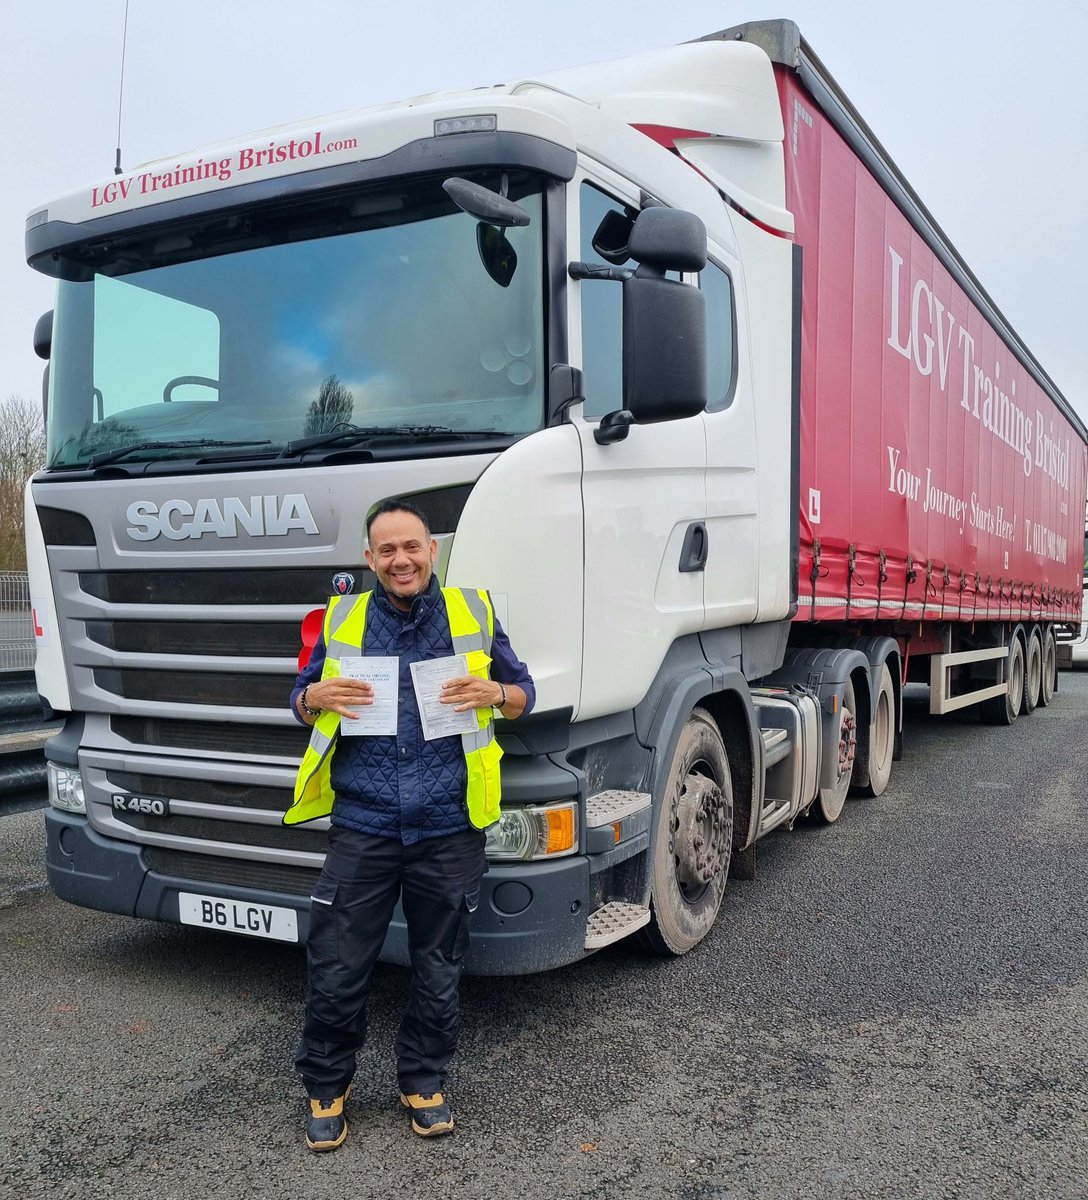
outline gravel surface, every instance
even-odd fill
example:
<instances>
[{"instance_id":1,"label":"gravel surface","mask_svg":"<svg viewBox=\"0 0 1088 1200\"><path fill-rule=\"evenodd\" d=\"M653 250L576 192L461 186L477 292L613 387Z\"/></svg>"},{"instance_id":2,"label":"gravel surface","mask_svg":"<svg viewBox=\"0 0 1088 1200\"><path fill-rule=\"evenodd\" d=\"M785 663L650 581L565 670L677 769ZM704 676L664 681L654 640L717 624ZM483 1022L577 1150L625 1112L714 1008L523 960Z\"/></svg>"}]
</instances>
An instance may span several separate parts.
<instances>
[{"instance_id":1,"label":"gravel surface","mask_svg":"<svg viewBox=\"0 0 1088 1200\"><path fill-rule=\"evenodd\" d=\"M45 889L40 812L0 816L0 1196L72 1198L320 1197L665 1197L681 1200L840 1197L1088 1197L1088 854L1088 675L1062 674L1056 704L999 731L966 714L938 719L911 702L904 754L882 799L852 799L838 825L777 832L758 847L756 879L731 882L719 924L702 946L680 960L647 959L620 944L565 970L530 978L465 980L461 1048L449 1086L458 1126L453 1136L428 1143L412 1136L398 1104L391 1042L407 988L403 970L379 967L370 1001L372 1033L349 1106L350 1140L335 1155L310 1156L301 1142L303 1103L291 1064L306 981L299 949L81 910L61 903Z\"/></svg>"}]
</instances>

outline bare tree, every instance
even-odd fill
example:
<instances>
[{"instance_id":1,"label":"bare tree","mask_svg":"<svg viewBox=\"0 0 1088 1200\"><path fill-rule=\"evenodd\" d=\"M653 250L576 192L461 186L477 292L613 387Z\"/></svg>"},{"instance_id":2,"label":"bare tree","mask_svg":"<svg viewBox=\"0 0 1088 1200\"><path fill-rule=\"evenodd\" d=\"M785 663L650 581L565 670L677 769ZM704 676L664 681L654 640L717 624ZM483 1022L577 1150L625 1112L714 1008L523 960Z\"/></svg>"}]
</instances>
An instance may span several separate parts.
<instances>
[{"instance_id":1,"label":"bare tree","mask_svg":"<svg viewBox=\"0 0 1088 1200\"><path fill-rule=\"evenodd\" d=\"M26 567L23 499L26 480L45 463L46 441L40 405L13 393L0 403L0 570L24 571Z\"/></svg>"},{"instance_id":2,"label":"bare tree","mask_svg":"<svg viewBox=\"0 0 1088 1200\"><path fill-rule=\"evenodd\" d=\"M305 434L310 435L331 432L337 425L350 422L354 403L352 393L342 385L335 374L330 374L322 382L318 398L310 403L305 425Z\"/></svg>"}]
</instances>

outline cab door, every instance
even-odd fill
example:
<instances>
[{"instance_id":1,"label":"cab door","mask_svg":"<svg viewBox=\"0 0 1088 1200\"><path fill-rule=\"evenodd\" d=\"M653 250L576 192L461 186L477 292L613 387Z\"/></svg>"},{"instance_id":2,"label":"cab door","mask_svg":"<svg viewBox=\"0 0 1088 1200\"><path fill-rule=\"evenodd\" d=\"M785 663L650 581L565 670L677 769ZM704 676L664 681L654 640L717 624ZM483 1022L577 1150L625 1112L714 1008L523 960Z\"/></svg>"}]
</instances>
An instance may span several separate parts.
<instances>
[{"instance_id":1,"label":"cab door","mask_svg":"<svg viewBox=\"0 0 1088 1200\"><path fill-rule=\"evenodd\" d=\"M701 629L704 613L702 549L707 515L705 422L702 416L629 427L625 439L600 446L593 436L603 414L622 408L622 284L609 281L571 281L570 359L585 375L585 402L570 413L582 445L585 574L583 668L579 719L629 710L642 699L676 640ZM615 174L601 168L581 172L568 191L568 230L577 231L569 243L583 261L604 263L592 244L594 234L609 211L638 213L638 191Z\"/></svg>"}]
</instances>

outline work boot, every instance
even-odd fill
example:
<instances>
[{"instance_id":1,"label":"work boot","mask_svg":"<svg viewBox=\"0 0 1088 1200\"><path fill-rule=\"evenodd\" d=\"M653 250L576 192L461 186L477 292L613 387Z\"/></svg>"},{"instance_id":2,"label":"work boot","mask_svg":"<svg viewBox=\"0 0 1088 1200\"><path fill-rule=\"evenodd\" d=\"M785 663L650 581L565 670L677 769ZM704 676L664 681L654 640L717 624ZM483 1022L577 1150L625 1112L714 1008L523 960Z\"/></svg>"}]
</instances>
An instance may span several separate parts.
<instances>
[{"instance_id":1,"label":"work boot","mask_svg":"<svg viewBox=\"0 0 1088 1200\"><path fill-rule=\"evenodd\" d=\"M445 1101L441 1092L429 1094L400 1094L401 1104L411 1112L412 1118L411 1124L414 1132L423 1137L438 1136L452 1131L454 1123L449 1105Z\"/></svg>"},{"instance_id":2,"label":"work boot","mask_svg":"<svg viewBox=\"0 0 1088 1200\"><path fill-rule=\"evenodd\" d=\"M322 1152L334 1150L344 1143L347 1135L347 1126L344 1114L344 1108L350 1089L350 1085L344 1093L328 1100L310 1098L310 1115L307 1121L306 1134L306 1144L311 1151Z\"/></svg>"}]
</instances>

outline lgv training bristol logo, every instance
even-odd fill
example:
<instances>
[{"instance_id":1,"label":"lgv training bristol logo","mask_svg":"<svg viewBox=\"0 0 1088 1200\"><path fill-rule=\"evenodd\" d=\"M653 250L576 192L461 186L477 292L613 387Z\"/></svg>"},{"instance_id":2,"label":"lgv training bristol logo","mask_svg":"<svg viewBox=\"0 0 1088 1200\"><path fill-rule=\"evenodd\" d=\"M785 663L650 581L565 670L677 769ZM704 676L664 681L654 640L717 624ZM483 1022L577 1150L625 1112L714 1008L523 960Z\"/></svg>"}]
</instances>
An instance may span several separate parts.
<instances>
[{"instance_id":1,"label":"lgv training bristol logo","mask_svg":"<svg viewBox=\"0 0 1088 1200\"><path fill-rule=\"evenodd\" d=\"M262 147L250 146L243 147L222 158L197 158L195 162L177 163L173 169L162 171L148 170L92 188L91 209L120 205L124 202L212 180L214 186L226 184L236 175L254 171L260 173L278 165L340 152L358 149L358 139L353 137L330 139L324 131L318 130L304 137L293 137L285 141L271 141Z\"/></svg>"}]
</instances>

